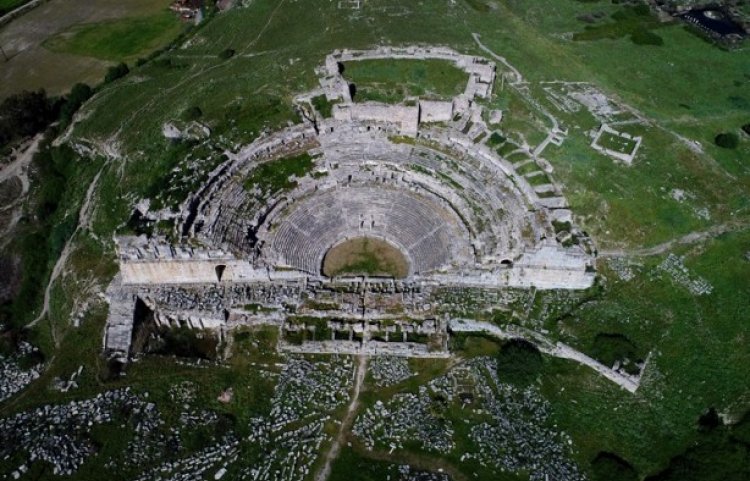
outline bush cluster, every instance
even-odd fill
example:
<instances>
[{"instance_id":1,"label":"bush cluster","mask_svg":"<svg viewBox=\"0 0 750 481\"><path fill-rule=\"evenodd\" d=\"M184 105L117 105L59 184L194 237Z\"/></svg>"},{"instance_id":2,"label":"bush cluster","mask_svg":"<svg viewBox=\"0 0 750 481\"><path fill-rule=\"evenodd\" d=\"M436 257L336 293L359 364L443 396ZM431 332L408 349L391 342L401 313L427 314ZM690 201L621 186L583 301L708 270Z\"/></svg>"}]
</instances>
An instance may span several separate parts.
<instances>
[{"instance_id":1,"label":"bush cluster","mask_svg":"<svg viewBox=\"0 0 750 481\"><path fill-rule=\"evenodd\" d=\"M518 338L506 342L501 348L497 356L498 373L500 376L501 380L506 380L514 384L523 385L527 385L535 381L543 366L543 361L542 356L538 349L531 343L525 340Z\"/></svg>"},{"instance_id":2,"label":"bush cluster","mask_svg":"<svg viewBox=\"0 0 750 481\"><path fill-rule=\"evenodd\" d=\"M109 83L121 78L127 75L130 71L126 63L120 63L116 65L109 68L106 74L104 79L104 83Z\"/></svg>"},{"instance_id":3,"label":"bush cluster","mask_svg":"<svg viewBox=\"0 0 750 481\"><path fill-rule=\"evenodd\" d=\"M721 148L730 149L736 149L739 144L739 138L737 134L733 132L728 132L724 133L721 133L716 136L714 140L715 144Z\"/></svg>"},{"instance_id":4,"label":"bush cluster","mask_svg":"<svg viewBox=\"0 0 750 481\"><path fill-rule=\"evenodd\" d=\"M57 106L55 101L47 97L44 89L32 92L25 91L6 98L0 105L0 146L4 146L16 140L32 136L46 129L57 117Z\"/></svg>"}]
</instances>

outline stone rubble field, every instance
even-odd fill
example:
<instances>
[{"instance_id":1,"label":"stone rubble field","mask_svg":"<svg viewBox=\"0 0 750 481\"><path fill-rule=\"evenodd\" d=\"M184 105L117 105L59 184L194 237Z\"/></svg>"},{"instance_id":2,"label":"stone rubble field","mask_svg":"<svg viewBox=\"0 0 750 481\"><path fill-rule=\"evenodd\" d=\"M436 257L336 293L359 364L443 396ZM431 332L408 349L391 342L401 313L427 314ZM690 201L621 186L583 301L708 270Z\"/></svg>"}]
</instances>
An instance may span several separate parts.
<instances>
[{"instance_id":1,"label":"stone rubble field","mask_svg":"<svg viewBox=\"0 0 750 481\"><path fill-rule=\"evenodd\" d=\"M135 424L136 434L131 444L135 451L129 454L139 456L136 447L140 439L149 436L161 422L154 404L146 401L144 396L136 395L127 388L101 393L94 398L57 405L47 405L0 420L0 436L3 440L0 450L0 459L6 461L19 452L26 452L29 458L8 474L15 479L28 470L29 464L37 460L46 462L52 465L52 472L56 475L70 475L76 472L87 459L96 452L90 436L94 427L102 424L116 422L120 414L127 411L131 413L130 422ZM140 461L137 457L133 457L132 462Z\"/></svg>"},{"instance_id":2,"label":"stone rubble field","mask_svg":"<svg viewBox=\"0 0 750 481\"><path fill-rule=\"evenodd\" d=\"M322 443L330 441L330 436L323 429L326 423L330 421L332 411L343 406L349 397L348 391L352 381L354 369L352 359L344 356L333 356L312 362L302 357L292 356L280 373L271 404L270 415L253 418L250 422L251 433L248 440L260 447L261 454L251 467L243 470L239 479L270 481L293 481L309 475L313 464L318 457Z\"/></svg>"},{"instance_id":3,"label":"stone rubble field","mask_svg":"<svg viewBox=\"0 0 750 481\"><path fill-rule=\"evenodd\" d=\"M714 290L709 282L701 277L692 275L684 264L684 257L678 256L674 254L669 254L665 260L658 266L659 270L663 272L673 279L674 282L685 288L695 295L708 295Z\"/></svg>"},{"instance_id":4,"label":"stone rubble field","mask_svg":"<svg viewBox=\"0 0 750 481\"><path fill-rule=\"evenodd\" d=\"M44 367L41 363L33 365L31 368L24 369L20 363L21 359L38 352L37 348L26 342L21 342L16 352L9 356L4 356L0 353L0 402L4 401L23 389L28 385L39 377ZM0 331L2 330L2 326L0 326Z\"/></svg>"},{"instance_id":5,"label":"stone rubble field","mask_svg":"<svg viewBox=\"0 0 750 481\"><path fill-rule=\"evenodd\" d=\"M417 444L425 451L444 454L449 454L456 449L455 428L447 412L453 402L460 403L464 422L475 415L483 420L470 427L470 445L465 447L460 459L463 463L473 460L482 466L492 468L499 472L528 472L532 481L544 481L548 479L577 481L585 478L570 457L570 438L549 424L549 406L535 387L521 389L502 382L497 373L494 360L487 357L480 357L454 367L447 373L429 382L427 386L420 386L418 394L400 392L387 402L378 401L358 418L352 431L368 449L403 450L405 445Z\"/></svg>"},{"instance_id":6,"label":"stone rubble field","mask_svg":"<svg viewBox=\"0 0 750 481\"><path fill-rule=\"evenodd\" d=\"M351 357L332 357L313 361L300 357L290 357L276 376L271 370L266 377L275 379L276 386L268 414L250 419L250 435L244 440L231 431L214 439L213 443L195 452L187 453L184 445L185 435L193 430L215 427L221 420L221 415L200 405L197 399L198 386L191 380L176 384L168 390L169 400L180 408L174 425L170 425L155 402L149 402L149 393L136 393L128 388L103 392L92 398L56 405L47 405L0 420L0 462L13 464L12 470L0 474L9 479L18 479L29 470L32 463L42 461L50 463L54 476L71 476L100 452L93 432L105 425L128 430L131 434L124 450L105 462L104 469L114 471L142 471L134 479L139 481L154 480L186 481L223 478L230 470L239 472L239 480L298 480L310 474L312 465L318 457L322 444L331 438L323 429L331 419L331 413L348 401L353 374L353 363ZM237 465L240 453L249 454Z\"/></svg>"},{"instance_id":7,"label":"stone rubble field","mask_svg":"<svg viewBox=\"0 0 750 481\"><path fill-rule=\"evenodd\" d=\"M408 359L404 357L390 356L376 356L371 361L369 365L370 369L370 373L376 387L385 387L397 384L415 375L410 368L408 363Z\"/></svg>"}]
</instances>

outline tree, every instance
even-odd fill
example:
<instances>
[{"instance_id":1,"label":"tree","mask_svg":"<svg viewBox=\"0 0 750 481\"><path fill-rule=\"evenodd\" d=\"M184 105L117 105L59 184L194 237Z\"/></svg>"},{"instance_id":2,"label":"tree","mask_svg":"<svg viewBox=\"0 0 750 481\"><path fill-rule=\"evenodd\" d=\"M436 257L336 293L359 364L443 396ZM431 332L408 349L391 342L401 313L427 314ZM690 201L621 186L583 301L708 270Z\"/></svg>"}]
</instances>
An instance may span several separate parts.
<instances>
[{"instance_id":1,"label":"tree","mask_svg":"<svg viewBox=\"0 0 750 481\"><path fill-rule=\"evenodd\" d=\"M626 461L614 453L604 452L599 452L595 458L591 463L591 470L594 481L638 481L638 475L634 468Z\"/></svg>"},{"instance_id":2,"label":"tree","mask_svg":"<svg viewBox=\"0 0 750 481\"><path fill-rule=\"evenodd\" d=\"M109 68L105 76L104 82L109 83L114 81L125 76L129 73L129 69L126 63L121 63Z\"/></svg>"},{"instance_id":3,"label":"tree","mask_svg":"<svg viewBox=\"0 0 750 481\"><path fill-rule=\"evenodd\" d=\"M73 87L68 95L65 99L60 112L60 118L64 125L69 123L75 113L93 94L91 87L84 83L76 83Z\"/></svg>"},{"instance_id":4,"label":"tree","mask_svg":"<svg viewBox=\"0 0 750 481\"><path fill-rule=\"evenodd\" d=\"M489 145L496 146L504 142L505 142L506 138L501 134L498 132L493 132L490 136L488 142Z\"/></svg>"},{"instance_id":5,"label":"tree","mask_svg":"<svg viewBox=\"0 0 750 481\"><path fill-rule=\"evenodd\" d=\"M623 363L627 360L637 362L636 346L625 336L621 334L601 333L596 335L592 348L591 356L611 368L617 361ZM627 367L629 372L637 374L637 367L628 363Z\"/></svg>"},{"instance_id":6,"label":"tree","mask_svg":"<svg viewBox=\"0 0 750 481\"><path fill-rule=\"evenodd\" d=\"M219 58L226 60L234 56L236 52L235 51L234 49L228 48L219 53Z\"/></svg>"},{"instance_id":7,"label":"tree","mask_svg":"<svg viewBox=\"0 0 750 481\"><path fill-rule=\"evenodd\" d=\"M739 138L737 134L733 132L728 132L724 133L721 133L716 136L714 140L716 145L722 148L729 149L736 149L739 144Z\"/></svg>"},{"instance_id":8,"label":"tree","mask_svg":"<svg viewBox=\"0 0 750 481\"><path fill-rule=\"evenodd\" d=\"M25 91L11 96L4 100L0 106L0 145L6 144L16 139L34 135L43 130L55 120L57 114L54 102L48 98L44 90L39 90L34 92Z\"/></svg>"},{"instance_id":9,"label":"tree","mask_svg":"<svg viewBox=\"0 0 750 481\"><path fill-rule=\"evenodd\" d=\"M672 458L664 470L646 478L646 481L745 481L750 479L750 413L746 413L740 421L733 425L726 425L720 424L712 429L699 429L697 437L684 452ZM710 408L706 414L713 418Z\"/></svg>"},{"instance_id":10,"label":"tree","mask_svg":"<svg viewBox=\"0 0 750 481\"><path fill-rule=\"evenodd\" d=\"M721 419L718 414L715 408L711 407L700 416L698 422L699 427L703 430L710 430L715 428L723 424Z\"/></svg>"},{"instance_id":11,"label":"tree","mask_svg":"<svg viewBox=\"0 0 750 481\"><path fill-rule=\"evenodd\" d=\"M522 385L527 385L534 381L542 368L543 360L540 352L533 344L523 339L518 338L510 340L503 345L500 350L497 357L497 364L498 370L501 380L506 379L512 383Z\"/></svg>"}]
</instances>

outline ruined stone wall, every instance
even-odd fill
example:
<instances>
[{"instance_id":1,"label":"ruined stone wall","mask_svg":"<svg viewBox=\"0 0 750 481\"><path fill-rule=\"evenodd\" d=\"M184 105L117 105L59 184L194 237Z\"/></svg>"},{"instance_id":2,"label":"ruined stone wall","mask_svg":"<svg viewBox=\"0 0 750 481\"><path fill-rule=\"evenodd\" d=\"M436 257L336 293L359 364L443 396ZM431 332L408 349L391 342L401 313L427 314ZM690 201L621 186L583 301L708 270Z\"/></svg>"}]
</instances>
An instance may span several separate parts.
<instances>
[{"instance_id":1,"label":"ruined stone wall","mask_svg":"<svg viewBox=\"0 0 750 481\"><path fill-rule=\"evenodd\" d=\"M420 122L447 122L451 120L453 116L453 102L445 101L435 101L421 100L419 104L420 108Z\"/></svg>"},{"instance_id":2,"label":"ruined stone wall","mask_svg":"<svg viewBox=\"0 0 750 481\"><path fill-rule=\"evenodd\" d=\"M419 121L419 108L415 106L395 105L390 105L370 102L360 104L340 105L334 106L333 113L334 120L349 121L367 121L399 124L401 134L413 136L417 134Z\"/></svg>"},{"instance_id":3,"label":"ruined stone wall","mask_svg":"<svg viewBox=\"0 0 750 481\"><path fill-rule=\"evenodd\" d=\"M197 260L143 262L127 262L121 263L121 272L124 285L141 284L176 284L209 283L224 281L232 282L264 281L269 279L268 273L264 270L254 268L249 261L232 259L228 260Z\"/></svg>"}]
</instances>

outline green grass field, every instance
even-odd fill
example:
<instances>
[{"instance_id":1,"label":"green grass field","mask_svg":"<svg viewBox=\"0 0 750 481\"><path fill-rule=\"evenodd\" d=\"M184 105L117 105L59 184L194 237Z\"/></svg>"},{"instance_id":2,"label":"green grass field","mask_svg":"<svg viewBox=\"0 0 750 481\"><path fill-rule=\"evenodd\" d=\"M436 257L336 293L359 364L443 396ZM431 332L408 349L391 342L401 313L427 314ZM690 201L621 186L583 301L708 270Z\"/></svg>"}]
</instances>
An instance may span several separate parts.
<instances>
[{"instance_id":1,"label":"green grass field","mask_svg":"<svg viewBox=\"0 0 750 481\"><path fill-rule=\"evenodd\" d=\"M346 62L344 65L343 76L356 86L355 101L366 101L371 100L392 103L400 102L406 97L417 97L435 99L448 99L462 92L466 85L468 78L464 72L447 62L439 60L416 61L404 59L396 61L386 60L369 60Z\"/></svg>"},{"instance_id":2,"label":"green grass field","mask_svg":"<svg viewBox=\"0 0 750 481\"><path fill-rule=\"evenodd\" d=\"M106 34L110 28L116 28L118 36L128 36L134 47L147 47L139 55L146 56L174 41L182 26L176 32L170 27L160 31L160 42L155 42L153 28L150 34L150 40L133 37L129 33L142 27L119 23L124 19L146 19L153 24L153 17L161 16L165 19L170 0L93 0L87 3L85 8L65 0L47 0L0 28L0 43L9 59L0 69L0 99L25 90L36 90L42 88L50 95L65 95L78 81L94 86L101 82L112 61L125 60L132 63L138 57L118 58L119 50L132 51L131 46L120 44L120 37ZM65 40L74 38L80 26L90 31L73 45L79 50L75 52L64 50L51 50L45 45L49 42L63 49L67 47ZM177 18L173 17L174 25L182 25ZM109 43L117 45L116 49L110 49ZM166 35L167 30L172 32L172 36Z\"/></svg>"},{"instance_id":3,"label":"green grass field","mask_svg":"<svg viewBox=\"0 0 750 481\"><path fill-rule=\"evenodd\" d=\"M111 61L126 61L135 59L163 45L175 37L183 27L172 12L164 11L158 14L142 17L130 17L117 20L78 25L49 39L44 43L45 47L53 51L91 57Z\"/></svg>"}]
</instances>

